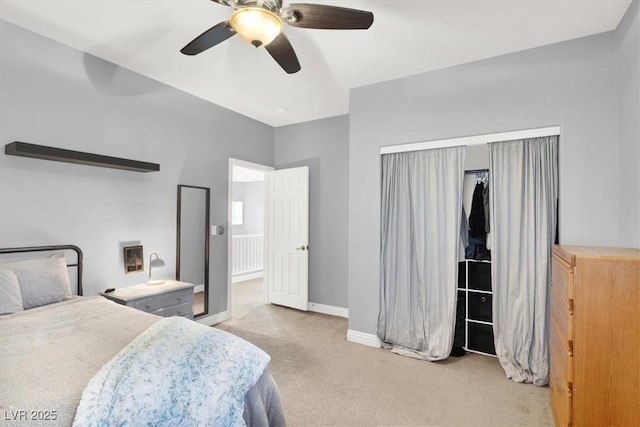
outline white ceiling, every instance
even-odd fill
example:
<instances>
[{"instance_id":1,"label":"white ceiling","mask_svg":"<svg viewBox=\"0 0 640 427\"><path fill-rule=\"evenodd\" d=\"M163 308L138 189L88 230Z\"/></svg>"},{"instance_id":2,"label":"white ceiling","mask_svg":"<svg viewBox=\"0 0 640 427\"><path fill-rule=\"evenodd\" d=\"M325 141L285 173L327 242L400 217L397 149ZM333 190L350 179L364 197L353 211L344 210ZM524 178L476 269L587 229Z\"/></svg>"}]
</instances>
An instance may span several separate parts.
<instances>
[{"instance_id":1,"label":"white ceiling","mask_svg":"<svg viewBox=\"0 0 640 427\"><path fill-rule=\"evenodd\" d=\"M372 27L364 31L311 30L286 26L285 31L298 55L302 68L297 74L288 75L277 65L263 48L255 49L235 37L194 57L182 55L179 50L202 32L230 16L231 8L206 0L0 0L0 15L3 19L275 127L349 113L349 89L374 83L616 29L632 0L411 0L401 1L363 0L357 1L293 0L347 7L372 11L375 17Z\"/></svg>"}]
</instances>

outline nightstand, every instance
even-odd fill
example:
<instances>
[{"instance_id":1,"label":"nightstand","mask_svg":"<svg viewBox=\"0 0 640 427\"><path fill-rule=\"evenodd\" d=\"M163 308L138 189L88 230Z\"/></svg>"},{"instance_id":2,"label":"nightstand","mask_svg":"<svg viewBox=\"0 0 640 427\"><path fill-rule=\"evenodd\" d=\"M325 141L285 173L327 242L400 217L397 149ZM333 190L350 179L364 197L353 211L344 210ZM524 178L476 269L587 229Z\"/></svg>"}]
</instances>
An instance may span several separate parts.
<instances>
[{"instance_id":1,"label":"nightstand","mask_svg":"<svg viewBox=\"0 0 640 427\"><path fill-rule=\"evenodd\" d=\"M180 316L193 319L193 292L194 284L170 280L166 280L161 284L155 284L151 285L143 284L128 287L118 288L115 291L107 293L100 293L100 295L119 304L128 306L153 314L166 317L176 316Z\"/></svg>"}]
</instances>

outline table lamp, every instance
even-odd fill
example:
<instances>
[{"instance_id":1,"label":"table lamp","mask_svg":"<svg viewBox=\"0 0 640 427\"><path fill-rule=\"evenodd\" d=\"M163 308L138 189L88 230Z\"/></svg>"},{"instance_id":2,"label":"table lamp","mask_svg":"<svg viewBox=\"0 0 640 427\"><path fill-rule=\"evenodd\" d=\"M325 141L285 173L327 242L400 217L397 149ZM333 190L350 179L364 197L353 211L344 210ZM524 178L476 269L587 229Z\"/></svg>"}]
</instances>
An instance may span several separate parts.
<instances>
[{"instance_id":1,"label":"table lamp","mask_svg":"<svg viewBox=\"0 0 640 427\"><path fill-rule=\"evenodd\" d=\"M166 266L164 260L160 259L157 253L153 253L150 255L149 270L149 281L148 279L147 285L157 285L162 284L165 282L162 280L151 280L152 276L152 269L162 267Z\"/></svg>"}]
</instances>

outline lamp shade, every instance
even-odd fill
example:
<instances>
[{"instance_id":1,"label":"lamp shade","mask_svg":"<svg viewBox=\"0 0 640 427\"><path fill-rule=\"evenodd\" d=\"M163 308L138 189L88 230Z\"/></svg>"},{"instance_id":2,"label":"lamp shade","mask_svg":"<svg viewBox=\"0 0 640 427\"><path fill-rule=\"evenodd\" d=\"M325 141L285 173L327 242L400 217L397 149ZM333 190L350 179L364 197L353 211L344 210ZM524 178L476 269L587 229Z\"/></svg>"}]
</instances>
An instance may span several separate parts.
<instances>
[{"instance_id":1,"label":"lamp shade","mask_svg":"<svg viewBox=\"0 0 640 427\"><path fill-rule=\"evenodd\" d=\"M149 270L149 280L146 284L161 284L165 282L161 280L159 281L153 281L151 280L152 274L152 269L155 268L162 267L166 266L164 260L160 259L157 253L153 253L150 255Z\"/></svg>"},{"instance_id":2,"label":"lamp shade","mask_svg":"<svg viewBox=\"0 0 640 427\"><path fill-rule=\"evenodd\" d=\"M247 7L237 10L233 13L230 19L230 25L239 35L244 41L256 47L269 45L281 32L283 24L281 19L277 15L270 11L259 7Z\"/></svg>"},{"instance_id":3,"label":"lamp shade","mask_svg":"<svg viewBox=\"0 0 640 427\"><path fill-rule=\"evenodd\" d=\"M150 263L150 267L164 267L165 265L165 263L163 259L157 258L157 254L156 253L156 258L151 260Z\"/></svg>"}]
</instances>

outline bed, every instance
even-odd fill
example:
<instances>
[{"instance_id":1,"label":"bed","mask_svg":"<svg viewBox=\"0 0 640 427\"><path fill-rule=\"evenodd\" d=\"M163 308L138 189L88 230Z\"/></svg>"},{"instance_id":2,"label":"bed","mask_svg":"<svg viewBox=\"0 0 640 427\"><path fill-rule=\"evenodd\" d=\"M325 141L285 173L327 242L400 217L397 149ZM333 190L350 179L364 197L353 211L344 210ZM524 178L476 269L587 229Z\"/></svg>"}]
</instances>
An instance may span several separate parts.
<instances>
[{"instance_id":1,"label":"bed","mask_svg":"<svg viewBox=\"0 0 640 427\"><path fill-rule=\"evenodd\" d=\"M219 425L282 426L285 422L276 384L266 368L268 356L256 347L228 333L181 318L163 318L114 303L98 296L82 297L82 253L77 247L69 246L0 249L0 270L3 292L2 311L10 313L0 315L0 408L3 424L12 425L113 425L139 425L143 423L154 425ZM18 253L21 258L38 252L42 264L55 263L59 271L62 252L65 267L76 271L68 286L74 289L59 301L42 304L42 296L50 293L43 286L51 287L51 280L40 266L26 268L23 261L6 260L5 255ZM16 286L8 272L13 272L23 291L24 310L10 307L13 296L5 290ZM60 299L60 292L56 291L45 299ZM74 261L68 253L75 253Z\"/></svg>"}]
</instances>

